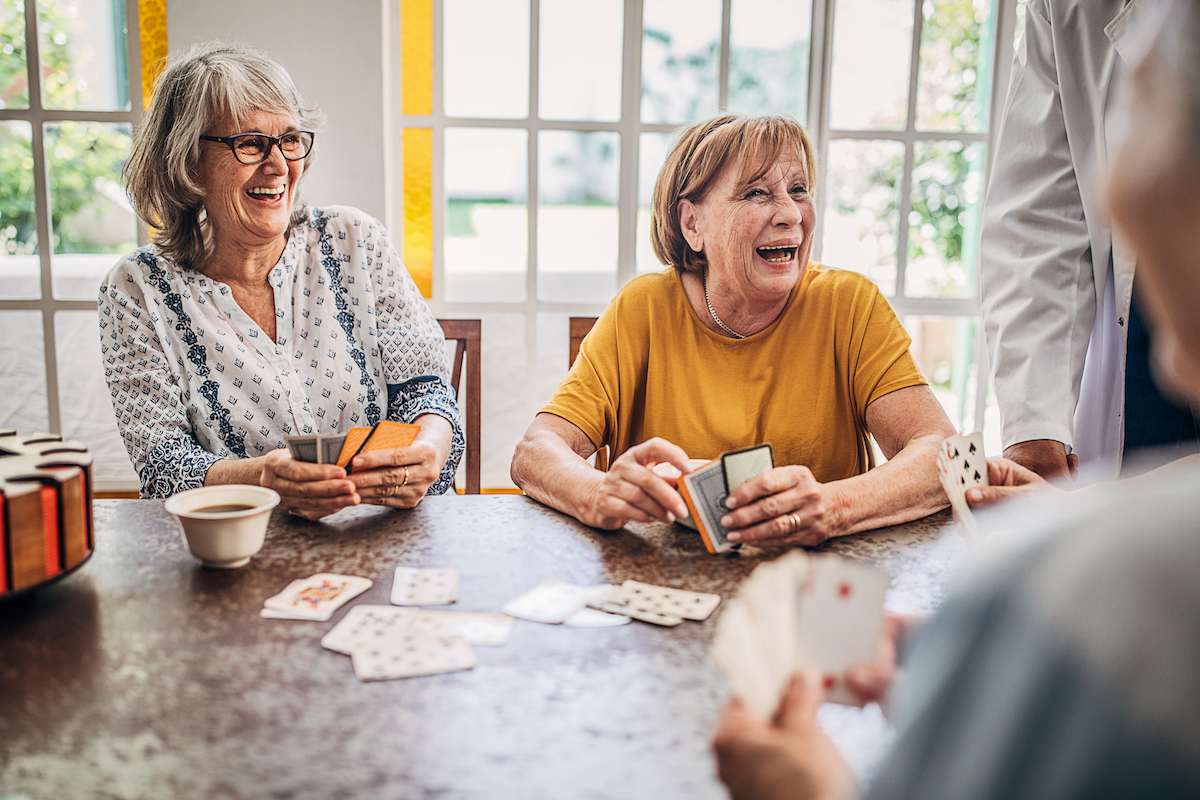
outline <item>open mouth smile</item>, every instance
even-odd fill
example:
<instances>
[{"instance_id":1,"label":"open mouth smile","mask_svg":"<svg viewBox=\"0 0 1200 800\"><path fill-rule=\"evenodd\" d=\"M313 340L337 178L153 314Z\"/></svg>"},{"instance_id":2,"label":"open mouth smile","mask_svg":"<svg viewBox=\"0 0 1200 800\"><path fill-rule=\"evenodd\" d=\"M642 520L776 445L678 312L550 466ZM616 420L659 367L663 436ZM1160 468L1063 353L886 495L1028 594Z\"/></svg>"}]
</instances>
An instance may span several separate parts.
<instances>
[{"instance_id":1,"label":"open mouth smile","mask_svg":"<svg viewBox=\"0 0 1200 800\"><path fill-rule=\"evenodd\" d=\"M784 264L792 261L795 257L798 250L798 246L792 245L787 246L781 246L761 247L756 249L756 253L768 263L773 264Z\"/></svg>"},{"instance_id":2,"label":"open mouth smile","mask_svg":"<svg viewBox=\"0 0 1200 800\"><path fill-rule=\"evenodd\" d=\"M256 187L247 190L247 194L258 199L275 199L283 196L286 190L286 185L275 187Z\"/></svg>"}]
</instances>

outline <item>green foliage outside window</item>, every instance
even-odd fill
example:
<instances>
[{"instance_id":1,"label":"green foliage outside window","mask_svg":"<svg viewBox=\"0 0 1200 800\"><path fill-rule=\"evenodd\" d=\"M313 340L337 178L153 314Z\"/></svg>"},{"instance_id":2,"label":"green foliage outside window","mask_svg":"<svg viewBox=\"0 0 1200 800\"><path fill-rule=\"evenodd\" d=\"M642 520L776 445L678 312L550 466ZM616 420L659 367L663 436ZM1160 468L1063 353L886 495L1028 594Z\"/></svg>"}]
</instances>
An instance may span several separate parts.
<instances>
[{"instance_id":1,"label":"green foliage outside window","mask_svg":"<svg viewBox=\"0 0 1200 800\"><path fill-rule=\"evenodd\" d=\"M121 169L128 156L129 136L110 127L89 123L65 122L46 125L45 136L47 165L50 178L51 218L55 253L120 253L132 248L132 243L102 244L89 240L76 224L75 218L102 194L118 191ZM0 256L37 253L36 215L30 127L25 122L0 123ZM70 47L73 21L54 3L43 3L39 9L41 80L46 107L68 109L78 106L84 91L71 77ZM17 0L0 0L0 71L0 107L21 108L29 106L25 40L24 5Z\"/></svg>"}]
</instances>

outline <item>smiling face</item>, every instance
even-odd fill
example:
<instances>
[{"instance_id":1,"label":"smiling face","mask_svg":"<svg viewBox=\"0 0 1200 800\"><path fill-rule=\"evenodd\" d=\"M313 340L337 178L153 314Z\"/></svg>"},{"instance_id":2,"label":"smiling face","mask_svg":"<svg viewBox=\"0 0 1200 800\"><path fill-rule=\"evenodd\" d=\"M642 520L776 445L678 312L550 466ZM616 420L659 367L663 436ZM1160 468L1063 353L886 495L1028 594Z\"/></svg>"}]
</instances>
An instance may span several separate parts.
<instances>
[{"instance_id":1,"label":"smiling face","mask_svg":"<svg viewBox=\"0 0 1200 800\"><path fill-rule=\"evenodd\" d=\"M699 203L684 199L679 202L681 228L689 246L697 252L703 252L708 264L710 292L714 286L748 299L775 301L789 293L807 265L815 226L815 205L809 190L810 183L804 159L786 149L763 176L744 185L741 179L742 164L735 160L726 166L713 186Z\"/></svg>"},{"instance_id":2,"label":"smiling face","mask_svg":"<svg viewBox=\"0 0 1200 800\"><path fill-rule=\"evenodd\" d=\"M242 164L237 160L228 146L220 142L204 141L196 183L204 190L204 206L213 231L216 250L228 247L257 248L270 245L281 245L287 231L297 185L303 172L303 160L287 161L277 147L272 147L269 157L259 164ZM238 131L230 120L223 121L210 135L225 137L240 133L255 132L277 136L297 128L297 123L290 115L268 112L254 112L244 117Z\"/></svg>"}]
</instances>

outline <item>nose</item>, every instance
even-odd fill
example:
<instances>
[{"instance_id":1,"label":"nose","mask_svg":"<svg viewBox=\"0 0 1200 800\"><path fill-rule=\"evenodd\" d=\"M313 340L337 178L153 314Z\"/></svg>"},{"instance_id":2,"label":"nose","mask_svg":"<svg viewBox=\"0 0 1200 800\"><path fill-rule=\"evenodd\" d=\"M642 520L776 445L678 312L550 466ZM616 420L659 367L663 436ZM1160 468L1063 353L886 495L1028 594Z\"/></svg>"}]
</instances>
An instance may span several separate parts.
<instances>
[{"instance_id":1,"label":"nose","mask_svg":"<svg viewBox=\"0 0 1200 800\"><path fill-rule=\"evenodd\" d=\"M288 170L287 162L283 155L283 153L277 143L273 143L266 158L261 164L262 169L269 174L285 174Z\"/></svg>"},{"instance_id":2,"label":"nose","mask_svg":"<svg viewBox=\"0 0 1200 800\"><path fill-rule=\"evenodd\" d=\"M793 227L799 224L803 217L801 209L795 199L787 191L776 195L775 202L774 224L781 227Z\"/></svg>"}]
</instances>

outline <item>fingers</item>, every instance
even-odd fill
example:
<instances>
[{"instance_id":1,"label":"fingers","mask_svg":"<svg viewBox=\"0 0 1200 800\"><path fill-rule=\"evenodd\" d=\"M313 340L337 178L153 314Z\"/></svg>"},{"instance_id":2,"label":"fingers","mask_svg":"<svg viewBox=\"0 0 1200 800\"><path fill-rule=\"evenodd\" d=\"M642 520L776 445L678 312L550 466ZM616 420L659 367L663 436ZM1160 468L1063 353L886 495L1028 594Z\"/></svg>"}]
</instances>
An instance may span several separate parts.
<instances>
[{"instance_id":1,"label":"fingers","mask_svg":"<svg viewBox=\"0 0 1200 800\"><path fill-rule=\"evenodd\" d=\"M785 691L775 716L776 725L786 730L795 732L812 727L815 723L815 716L824 699L823 679L818 671L811 669L805 669L794 674Z\"/></svg>"},{"instance_id":2,"label":"fingers","mask_svg":"<svg viewBox=\"0 0 1200 800\"><path fill-rule=\"evenodd\" d=\"M827 488L818 482L805 466L789 466L769 470L742 486L727 498L726 505L736 509L721 519L721 524L729 530L729 541L749 543L762 547L793 545L813 546L829 538L836 527L835 508Z\"/></svg>"},{"instance_id":3,"label":"fingers","mask_svg":"<svg viewBox=\"0 0 1200 800\"><path fill-rule=\"evenodd\" d=\"M296 515L313 520L319 519L348 506L357 505L361 500L352 482L346 479L344 470L336 465L324 464L311 464L294 460L284 450L277 450L264 461L260 481L263 486L275 490L281 496L281 506Z\"/></svg>"},{"instance_id":4,"label":"fingers","mask_svg":"<svg viewBox=\"0 0 1200 800\"><path fill-rule=\"evenodd\" d=\"M628 521L645 521L660 520L671 522L688 515L683 499L667 479L655 473L652 467L658 462L667 461L685 474L692 471L685 452L677 446L660 438L653 438L630 449L617 458L604 478L596 487L591 505L594 510L592 524L607 528L619 528Z\"/></svg>"},{"instance_id":5,"label":"fingers","mask_svg":"<svg viewBox=\"0 0 1200 800\"><path fill-rule=\"evenodd\" d=\"M442 466L436 448L429 443L419 442L411 446L366 452L355 457L352 463L352 471L349 477L366 503L401 508L412 508L422 499L429 488L439 478Z\"/></svg>"},{"instance_id":6,"label":"fingers","mask_svg":"<svg viewBox=\"0 0 1200 800\"><path fill-rule=\"evenodd\" d=\"M965 495L968 505L976 509L984 509L998 504L1030 491L1030 486L990 486L988 487L977 487L967 490Z\"/></svg>"}]
</instances>

